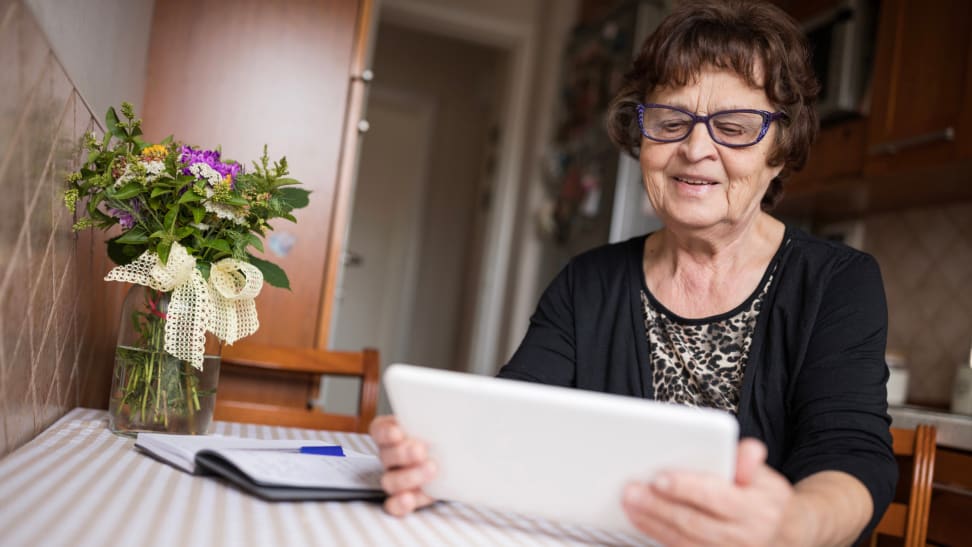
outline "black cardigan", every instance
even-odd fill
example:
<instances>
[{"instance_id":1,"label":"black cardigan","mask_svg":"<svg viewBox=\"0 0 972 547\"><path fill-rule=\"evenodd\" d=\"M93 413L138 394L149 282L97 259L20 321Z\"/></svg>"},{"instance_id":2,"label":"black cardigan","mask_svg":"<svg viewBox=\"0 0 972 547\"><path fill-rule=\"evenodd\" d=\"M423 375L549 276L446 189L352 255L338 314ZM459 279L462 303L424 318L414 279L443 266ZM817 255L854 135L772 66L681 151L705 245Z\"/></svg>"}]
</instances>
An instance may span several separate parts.
<instances>
[{"instance_id":1,"label":"black cardigan","mask_svg":"<svg viewBox=\"0 0 972 547\"><path fill-rule=\"evenodd\" d=\"M794 483L818 471L839 470L858 478L871 493L875 513L865 532L874 527L893 497L897 479L897 466L892 452L886 398L887 367L884 358L887 329L887 312L882 280L876 261L869 255L788 227L775 260L777 269L757 321L741 391L737 417L741 436L761 439L768 447L767 462ZM498 376L509 378L652 399L652 375L640 293L645 288L642 261L645 236L588 251L569 262L543 294L522 344Z\"/></svg>"}]
</instances>

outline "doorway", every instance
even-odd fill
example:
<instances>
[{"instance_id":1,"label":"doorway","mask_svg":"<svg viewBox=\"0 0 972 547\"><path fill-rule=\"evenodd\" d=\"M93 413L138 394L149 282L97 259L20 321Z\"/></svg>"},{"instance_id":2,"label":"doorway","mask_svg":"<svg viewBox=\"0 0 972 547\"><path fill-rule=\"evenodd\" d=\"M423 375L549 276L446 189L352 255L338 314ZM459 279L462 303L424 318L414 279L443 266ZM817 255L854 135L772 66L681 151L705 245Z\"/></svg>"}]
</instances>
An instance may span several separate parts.
<instances>
[{"instance_id":1,"label":"doorway","mask_svg":"<svg viewBox=\"0 0 972 547\"><path fill-rule=\"evenodd\" d=\"M374 53L374 78L367 105L369 128L362 141L344 266L336 299L331 348L356 350L367 346L379 348L383 368L394 361L467 371L470 365L464 361L471 342L490 199L493 184L508 51L380 21ZM321 404L331 412L354 412L357 390L353 382L328 377L323 383ZM379 414L390 411L383 392L379 402Z\"/></svg>"}]
</instances>

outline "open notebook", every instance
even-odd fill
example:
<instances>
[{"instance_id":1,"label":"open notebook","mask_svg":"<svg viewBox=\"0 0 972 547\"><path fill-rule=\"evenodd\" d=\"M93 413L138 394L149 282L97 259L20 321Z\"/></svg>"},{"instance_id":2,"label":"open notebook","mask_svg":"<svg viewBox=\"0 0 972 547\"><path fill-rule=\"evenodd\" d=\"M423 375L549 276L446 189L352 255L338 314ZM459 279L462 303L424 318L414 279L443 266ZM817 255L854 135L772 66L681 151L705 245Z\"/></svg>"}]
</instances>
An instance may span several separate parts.
<instances>
[{"instance_id":1,"label":"open notebook","mask_svg":"<svg viewBox=\"0 0 972 547\"><path fill-rule=\"evenodd\" d=\"M245 491L265 499L273 501L379 499L385 497L379 483L383 467L376 457L347 450L335 445L311 439L293 440L269 440L232 437L179 435L140 433L134 446L154 457L189 473L204 475L217 475ZM340 453L344 455L321 455L320 452Z\"/></svg>"}]
</instances>

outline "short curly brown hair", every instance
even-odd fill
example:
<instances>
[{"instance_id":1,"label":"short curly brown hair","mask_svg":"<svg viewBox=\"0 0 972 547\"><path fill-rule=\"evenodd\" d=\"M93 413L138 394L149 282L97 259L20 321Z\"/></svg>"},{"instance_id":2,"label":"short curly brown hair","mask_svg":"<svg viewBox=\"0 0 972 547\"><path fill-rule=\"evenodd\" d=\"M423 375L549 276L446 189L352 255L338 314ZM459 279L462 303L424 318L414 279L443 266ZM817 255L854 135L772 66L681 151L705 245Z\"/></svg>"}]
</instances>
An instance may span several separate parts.
<instances>
[{"instance_id":1,"label":"short curly brown hair","mask_svg":"<svg viewBox=\"0 0 972 547\"><path fill-rule=\"evenodd\" d=\"M706 67L731 70L756 87L762 75L762 87L773 106L787 115L780 125L774 149L768 160L770 166L785 166L771 183L761 202L762 210L772 209L782 197L784 181L790 173L802 169L818 130L818 119L815 108L819 85L814 74L805 37L794 20L777 7L760 1L744 0L685 1L668 15L644 44L611 104L607 116L607 130L613 142L637 159L642 139L637 120L637 107L657 86L686 86Z\"/></svg>"}]
</instances>

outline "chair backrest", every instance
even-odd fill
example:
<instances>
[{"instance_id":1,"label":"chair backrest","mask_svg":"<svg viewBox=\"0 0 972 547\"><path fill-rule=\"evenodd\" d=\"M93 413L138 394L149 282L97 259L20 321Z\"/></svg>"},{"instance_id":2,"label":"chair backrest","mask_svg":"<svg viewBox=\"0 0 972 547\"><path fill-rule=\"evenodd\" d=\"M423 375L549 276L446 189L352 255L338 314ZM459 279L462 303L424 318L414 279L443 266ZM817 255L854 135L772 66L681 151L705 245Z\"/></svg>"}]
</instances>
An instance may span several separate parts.
<instances>
[{"instance_id":1,"label":"chair backrest","mask_svg":"<svg viewBox=\"0 0 972 547\"><path fill-rule=\"evenodd\" d=\"M359 352L334 351L266 345L240 342L223 348L219 383L214 417L218 420L331 430L366 432L376 413L379 385L379 353L372 348ZM356 415L328 413L313 406L319 393L320 377L326 376L360 377L359 403Z\"/></svg>"},{"instance_id":2,"label":"chair backrest","mask_svg":"<svg viewBox=\"0 0 972 547\"><path fill-rule=\"evenodd\" d=\"M876 528L871 540L871 546L878 545L878 534L902 538L906 547L924 547L926 543L936 447L936 427L929 425L920 425L913 429L891 428L894 453L898 458L901 469L898 492L907 492L907 503L898 500L902 496L896 496L896 500L888 508Z\"/></svg>"}]
</instances>

